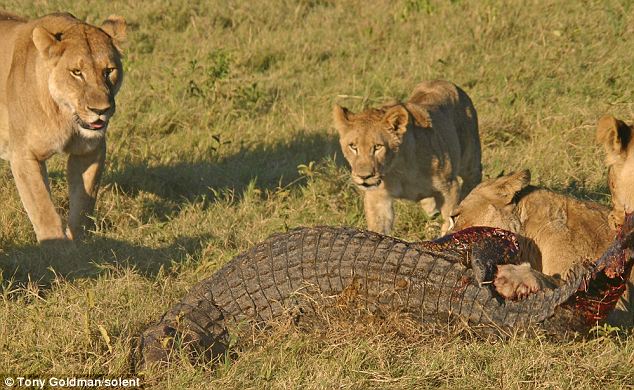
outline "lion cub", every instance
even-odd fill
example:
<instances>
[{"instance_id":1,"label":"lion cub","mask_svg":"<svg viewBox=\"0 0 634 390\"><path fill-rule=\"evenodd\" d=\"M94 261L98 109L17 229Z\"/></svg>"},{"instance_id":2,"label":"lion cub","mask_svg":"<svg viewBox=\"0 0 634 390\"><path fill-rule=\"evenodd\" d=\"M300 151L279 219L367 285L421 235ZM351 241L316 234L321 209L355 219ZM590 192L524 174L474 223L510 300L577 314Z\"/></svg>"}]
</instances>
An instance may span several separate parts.
<instances>
[{"instance_id":1,"label":"lion cub","mask_svg":"<svg viewBox=\"0 0 634 390\"><path fill-rule=\"evenodd\" d=\"M473 226L489 226L509 230L519 235L520 245L520 257L524 264L516 265L499 265L494 284L497 291L506 298L512 299L522 298L545 287L551 287L564 277L574 263L584 259L598 259L614 239L615 231L611 228L610 217L610 209L595 202L583 201L548 190L530 185L530 172L526 170L482 182L463 200L453 213L454 225L452 230L458 230ZM610 323L627 324L631 319L631 313L626 313L625 304L621 303L609 318ZM631 282L627 289L631 292Z\"/></svg>"},{"instance_id":2,"label":"lion cub","mask_svg":"<svg viewBox=\"0 0 634 390\"><path fill-rule=\"evenodd\" d=\"M89 25L66 13L52 14L31 21L0 11L0 119L0 158L9 161L20 197L33 226L38 241L74 239L83 235L94 207L106 152L106 131L110 119L115 111L115 97L121 84L123 71L117 43L125 37L126 22L120 17L109 17L100 28ZM61 219L52 203L45 161L56 153L65 153L69 155L67 166L70 204L68 227L64 232Z\"/></svg>"},{"instance_id":3,"label":"lion cub","mask_svg":"<svg viewBox=\"0 0 634 390\"><path fill-rule=\"evenodd\" d=\"M355 114L345 108L335 105L333 114L335 126L340 136L340 144L344 155L351 166L352 181L363 191L365 214L369 230L388 235L393 225L393 198L400 198L419 201L429 215L438 208L444 220L440 233L445 234L450 227L450 215L458 203L481 179L481 151L476 111L470 99L462 89L447 81L427 81L416 86L407 102L370 109Z\"/></svg>"},{"instance_id":4,"label":"lion cub","mask_svg":"<svg viewBox=\"0 0 634 390\"><path fill-rule=\"evenodd\" d=\"M451 215L454 221L453 231L473 226L490 226L508 230L520 235L521 257L523 261L529 262L533 268L551 276L564 276L573 263L583 258L597 259L614 239L614 233L608 223L609 209L597 203L580 200L545 189L530 185L530 171L525 170L485 181L478 185L460 204Z\"/></svg>"}]
</instances>

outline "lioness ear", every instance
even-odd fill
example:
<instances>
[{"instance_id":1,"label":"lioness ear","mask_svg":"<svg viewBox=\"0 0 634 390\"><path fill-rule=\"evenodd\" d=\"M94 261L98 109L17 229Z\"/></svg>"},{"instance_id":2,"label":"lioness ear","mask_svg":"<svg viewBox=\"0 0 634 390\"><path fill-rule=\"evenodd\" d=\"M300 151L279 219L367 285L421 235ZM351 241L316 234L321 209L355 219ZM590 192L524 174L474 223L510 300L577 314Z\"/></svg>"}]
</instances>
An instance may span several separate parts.
<instances>
[{"instance_id":1,"label":"lioness ear","mask_svg":"<svg viewBox=\"0 0 634 390\"><path fill-rule=\"evenodd\" d=\"M610 115L606 115L599 119L597 126L596 138L598 143L603 144L607 154L612 157L616 157L625 153L632 137L632 128L623 122Z\"/></svg>"},{"instance_id":2,"label":"lioness ear","mask_svg":"<svg viewBox=\"0 0 634 390\"><path fill-rule=\"evenodd\" d=\"M100 28L105 32L112 38L115 45L120 52L121 50L121 45L125 42L127 35L127 24L124 18L120 16L114 15L110 15L104 22Z\"/></svg>"},{"instance_id":3,"label":"lioness ear","mask_svg":"<svg viewBox=\"0 0 634 390\"><path fill-rule=\"evenodd\" d=\"M59 41L56 36L52 34L48 31L42 27L36 26L32 32L32 39L34 44L38 51L44 58L49 59L54 57L59 54L58 47L59 49L58 43Z\"/></svg>"},{"instance_id":4,"label":"lioness ear","mask_svg":"<svg viewBox=\"0 0 634 390\"><path fill-rule=\"evenodd\" d=\"M333 118L335 126L340 135L345 134L349 128L349 116L353 113L346 108L335 104L333 108Z\"/></svg>"},{"instance_id":5,"label":"lioness ear","mask_svg":"<svg viewBox=\"0 0 634 390\"><path fill-rule=\"evenodd\" d=\"M529 170L523 170L518 172L512 173L506 176L496 179L497 191L497 195L503 200L504 204L510 204L517 193L528 186L530 183L531 175Z\"/></svg>"},{"instance_id":6,"label":"lioness ear","mask_svg":"<svg viewBox=\"0 0 634 390\"><path fill-rule=\"evenodd\" d=\"M388 110L384 115L384 119L388 126L387 130L391 133L393 133L398 139L400 143L407 129L407 125L409 120L409 114L405 108L401 105L396 105Z\"/></svg>"}]
</instances>

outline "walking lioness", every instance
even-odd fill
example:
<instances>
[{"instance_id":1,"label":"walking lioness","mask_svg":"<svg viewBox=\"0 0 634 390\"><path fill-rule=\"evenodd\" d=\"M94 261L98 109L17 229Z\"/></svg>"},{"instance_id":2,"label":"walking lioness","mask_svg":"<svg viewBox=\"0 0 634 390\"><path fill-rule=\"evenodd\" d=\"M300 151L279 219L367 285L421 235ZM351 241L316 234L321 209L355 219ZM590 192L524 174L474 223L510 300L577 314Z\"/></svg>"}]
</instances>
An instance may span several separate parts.
<instances>
[{"instance_id":1,"label":"walking lioness","mask_svg":"<svg viewBox=\"0 0 634 390\"><path fill-rule=\"evenodd\" d=\"M53 14L31 21L0 11L0 115L0 157L9 161L19 194L36 233L37 240L41 241L81 237L93 211L106 153L105 135L109 120L115 111L115 98L122 81L122 66L117 45L125 36L125 21L119 17L109 17L100 28L85 23L68 14ZM54 154L62 152L69 154L67 168L70 202L69 220L66 232L51 200L45 161Z\"/></svg>"},{"instance_id":2,"label":"walking lioness","mask_svg":"<svg viewBox=\"0 0 634 390\"><path fill-rule=\"evenodd\" d=\"M460 200L481 180L481 152L476 111L470 99L464 91L448 81L428 81L417 85L407 102L370 109L355 114L345 108L335 105L333 114L335 126L340 135L340 144L344 155L351 166L352 180L363 192L365 214L369 230L388 235L393 225L393 198L399 198L420 201L428 215L437 207L444 219L441 229L442 235L449 229L451 213Z\"/></svg>"}]
</instances>

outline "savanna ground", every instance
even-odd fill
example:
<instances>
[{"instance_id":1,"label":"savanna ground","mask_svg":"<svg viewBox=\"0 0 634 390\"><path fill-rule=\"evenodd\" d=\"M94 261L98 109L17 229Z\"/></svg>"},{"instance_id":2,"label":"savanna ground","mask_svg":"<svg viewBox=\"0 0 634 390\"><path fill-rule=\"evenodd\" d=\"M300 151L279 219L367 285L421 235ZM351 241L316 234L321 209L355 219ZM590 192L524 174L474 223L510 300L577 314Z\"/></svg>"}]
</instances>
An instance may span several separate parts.
<instances>
[{"instance_id":1,"label":"savanna ground","mask_svg":"<svg viewBox=\"0 0 634 390\"><path fill-rule=\"evenodd\" d=\"M593 142L596 119L607 112L630 121L634 116L634 2L630 0L584 1L466 1L416 0L378 1L283 0L249 1L158 0L136 1L0 0L0 7L30 17L64 9L95 24L114 13L127 17L130 38L125 46L125 82L118 98L118 111L109 129L108 164L96 212L94 235L68 253L58 254L39 248L5 162L0 164L0 277L0 376L131 376L139 334L192 286L236 255L272 233L303 225L364 225L361 202L349 179L331 124L331 107L336 101L356 110L394 98L404 99L418 81L442 77L458 83L470 94L479 113L485 175L530 167L534 182L582 198L609 204L602 150ZM468 330L439 327L433 330L399 319L352 318L326 320L312 332L281 325L272 330L245 332L236 341L233 359L217 366L191 364L182 358L166 369L140 373L147 387L162 389L207 388L633 388L634 384L634 338L632 332L601 328L585 341L557 342L539 336L518 334L504 340L475 338ZM395 235L410 240L433 238L439 230L439 220L430 220L413 203L398 203ZM49 163L54 198L62 213L67 207L63 157L55 157Z\"/></svg>"}]
</instances>

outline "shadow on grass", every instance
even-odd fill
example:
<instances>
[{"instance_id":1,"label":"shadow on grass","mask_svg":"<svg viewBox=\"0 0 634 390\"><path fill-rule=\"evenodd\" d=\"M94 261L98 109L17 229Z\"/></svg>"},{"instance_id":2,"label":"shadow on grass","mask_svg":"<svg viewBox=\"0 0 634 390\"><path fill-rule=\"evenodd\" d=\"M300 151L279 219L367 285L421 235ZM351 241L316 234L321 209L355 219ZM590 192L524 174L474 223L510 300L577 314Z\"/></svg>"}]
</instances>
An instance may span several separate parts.
<instances>
[{"instance_id":1,"label":"shadow on grass","mask_svg":"<svg viewBox=\"0 0 634 390\"><path fill-rule=\"evenodd\" d=\"M32 281L45 288L58 276L71 281L76 279L95 278L104 273L105 270L122 267L135 269L144 276L153 277L162 272L170 272L174 265L183 263L198 254L211 237L205 236L177 237L171 244L156 248L151 248L105 237L92 237L84 242L74 242L58 240L21 247L10 248L8 252L0 256L0 268L2 280L20 285Z\"/></svg>"},{"instance_id":2,"label":"shadow on grass","mask_svg":"<svg viewBox=\"0 0 634 390\"><path fill-rule=\"evenodd\" d=\"M230 156L213 160L198 162L179 162L172 164L153 167L142 165L127 165L121 169L110 173L105 179L105 183L114 183L126 193L132 195L141 191L152 193L165 200L180 203L203 195L213 198L213 190L230 188L238 195L242 194L249 184L254 181L259 189L273 189L292 182L299 178L298 165L320 160L327 156L331 156L340 150L336 137L324 131L317 134L311 134L293 138L287 142L281 142L271 145L257 145L251 148L243 148L238 152Z\"/></svg>"},{"instance_id":3,"label":"shadow on grass","mask_svg":"<svg viewBox=\"0 0 634 390\"><path fill-rule=\"evenodd\" d=\"M549 189L558 193L567 195L581 200L597 202L609 206L611 205L611 198L610 191L606 182L597 187L589 188L575 181L571 181L567 186L561 186L549 187Z\"/></svg>"},{"instance_id":4,"label":"shadow on grass","mask_svg":"<svg viewBox=\"0 0 634 390\"><path fill-rule=\"evenodd\" d=\"M152 193L156 197L138 200L142 203L142 213L147 213L161 220L173 217L180 209L179 205L204 195L213 202L214 194L212 190L229 188L239 197L255 179L258 189L273 189L299 179L298 165L320 160L337 152L339 148L336 138L324 132L297 137L289 141L271 145L258 145L251 148L244 148L237 153L214 161L184 162L152 167L141 165L126 165L104 177L104 184L115 184L127 194L133 196L141 192ZM69 280L98 277L106 269L116 266L133 267L145 276L156 276L163 267L169 272L173 265L182 263L195 256L210 238L206 236L188 236L178 237L169 245L157 248L151 248L105 237L93 236L83 243L51 242L41 245L3 248L5 253L0 255L0 268L2 279L24 284L31 279L46 287L58 274ZM150 218L140 214L141 219Z\"/></svg>"}]
</instances>

